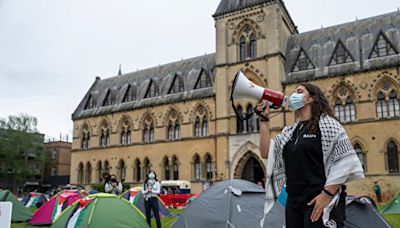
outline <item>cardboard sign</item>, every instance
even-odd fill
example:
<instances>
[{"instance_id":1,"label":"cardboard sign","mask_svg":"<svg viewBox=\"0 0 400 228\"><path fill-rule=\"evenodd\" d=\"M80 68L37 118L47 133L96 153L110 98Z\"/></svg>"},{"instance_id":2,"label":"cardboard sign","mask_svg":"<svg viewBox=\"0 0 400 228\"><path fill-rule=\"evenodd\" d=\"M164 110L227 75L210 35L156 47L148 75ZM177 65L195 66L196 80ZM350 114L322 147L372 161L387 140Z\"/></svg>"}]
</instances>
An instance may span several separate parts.
<instances>
[{"instance_id":1,"label":"cardboard sign","mask_svg":"<svg viewBox=\"0 0 400 228\"><path fill-rule=\"evenodd\" d=\"M12 203L10 202L0 202L0 227L3 228L10 228L11 224L12 207Z\"/></svg>"}]
</instances>

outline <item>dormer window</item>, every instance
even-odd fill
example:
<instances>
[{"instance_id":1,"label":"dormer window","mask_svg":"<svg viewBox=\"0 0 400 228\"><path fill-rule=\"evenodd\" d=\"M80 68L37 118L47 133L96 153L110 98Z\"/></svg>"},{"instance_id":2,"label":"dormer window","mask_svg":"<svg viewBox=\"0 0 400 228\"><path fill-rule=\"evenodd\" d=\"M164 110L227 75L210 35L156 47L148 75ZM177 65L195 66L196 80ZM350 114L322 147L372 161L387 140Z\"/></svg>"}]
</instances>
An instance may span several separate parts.
<instances>
[{"instance_id":1,"label":"dormer window","mask_svg":"<svg viewBox=\"0 0 400 228\"><path fill-rule=\"evenodd\" d=\"M156 87L154 82L152 81L154 80L151 80L147 91L145 97L145 98L149 98L159 96L159 93Z\"/></svg>"},{"instance_id":2,"label":"dormer window","mask_svg":"<svg viewBox=\"0 0 400 228\"><path fill-rule=\"evenodd\" d=\"M204 88L212 87L211 80L211 78L206 74L204 70L202 70L202 72L198 79L196 83L195 89L199 89Z\"/></svg>"},{"instance_id":3,"label":"dormer window","mask_svg":"<svg viewBox=\"0 0 400 228\"><path fill-rule=\"evenodd\" d=\"M127 89L124 97L123 102L128 102L136 100L136 91L133 87L132 85L129 85Z\"/></svg>"},{"instance_id":4,"label":"dormer window","mask_svg":"<svg viewBox=\"0 0 400 228\"><path fill-rule=\"evenodd\" d=\"M104 100L103 105L103 106L107 106L114 105L115 103L115 93L113 93L109 90L108 89L107 94Z\"/></svg>"}]
</instances>

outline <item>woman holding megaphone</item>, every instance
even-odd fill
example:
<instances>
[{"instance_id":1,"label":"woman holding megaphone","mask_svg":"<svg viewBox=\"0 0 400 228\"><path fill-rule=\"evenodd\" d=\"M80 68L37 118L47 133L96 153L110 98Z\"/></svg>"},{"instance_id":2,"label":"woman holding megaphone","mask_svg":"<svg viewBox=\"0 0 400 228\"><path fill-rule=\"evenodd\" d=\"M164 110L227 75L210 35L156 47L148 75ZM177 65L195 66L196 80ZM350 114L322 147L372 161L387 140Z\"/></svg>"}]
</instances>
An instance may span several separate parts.
<instances>
[{"instance_id":1,"label":"woman holding megaphone","mask_svg":"<svg viewBox=\"0 0 400 228\"><path fill-rule=\"evenodd\" d=\"M327 100L320 88L310 83L302 83L296 87L289 100L289 108L295 113L296 123L290 126L286 126L280 134L271 139L269 127L269 107L264 108L266 101L261 102L257 107L260 118L260 150L263 158L268 158L267 173L265 213L268 213L285 185L288 196L286 203L286 228L337 227L344 227L345 213L345 183L350 180L364 178L362 166L342 125L336 120Z\"/></svg>"}]
</instances>

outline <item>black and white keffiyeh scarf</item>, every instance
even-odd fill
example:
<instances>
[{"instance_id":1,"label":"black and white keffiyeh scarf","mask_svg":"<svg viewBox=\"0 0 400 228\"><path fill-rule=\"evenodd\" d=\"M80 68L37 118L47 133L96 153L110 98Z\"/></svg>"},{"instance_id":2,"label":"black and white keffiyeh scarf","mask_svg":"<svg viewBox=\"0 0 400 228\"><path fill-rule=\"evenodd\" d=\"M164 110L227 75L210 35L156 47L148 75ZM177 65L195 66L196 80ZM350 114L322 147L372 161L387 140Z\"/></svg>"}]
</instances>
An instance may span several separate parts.
<instances>
[{"instance_id":1,"label":"black and white keffiyeh scarf","mask_svg":"<svg viewBox=\"0 0 400 228\"><path fill-rule=\"evenodd\" d=\"M325 186L340 184L353 180L364 178L364 172L360 161L343 127L338 121L331 117L327 116L320 117L319 125L321 133L321 139L325 172L327 180ZM299 122L294 123L296 124L284 128L282 133L271 139L267 164L266 200L264 210L264 217L271 210L282 189L286 182L285 168L283 158L283 149L286 144L291 138ZM325 226L330 227L336 227L329 219L330 212L339 200L338 192L324 210L322 217ZM261 227L263 226L263 219L260 223Z\"/></svg>"}]
</instances>

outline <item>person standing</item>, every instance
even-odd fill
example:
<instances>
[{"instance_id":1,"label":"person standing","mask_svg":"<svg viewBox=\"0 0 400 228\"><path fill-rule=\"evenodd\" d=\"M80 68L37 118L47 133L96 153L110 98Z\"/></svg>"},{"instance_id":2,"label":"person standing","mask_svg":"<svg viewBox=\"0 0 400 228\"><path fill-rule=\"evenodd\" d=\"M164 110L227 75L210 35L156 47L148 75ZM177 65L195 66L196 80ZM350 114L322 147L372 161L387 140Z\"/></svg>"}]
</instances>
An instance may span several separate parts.
<instances>
[{"instance_id":1,"label":"person standing","mask_svg":"<svg viewBox=\"0 0 400 228\"><path fill-rule=\"evenodd\" d=\"M363 178L364 174L362 166L343 127L335 118L328 101L321 89L311 83L300 83L290 97L289 104L290 109L295 112L296 123L283 129L282 133L271 139L269 121L269 106L263 111L266 102L261 102L257 106L260 116L260 151L263 158L268 159L267 170L266 199L264 211L264 217L270 210L285 185L288 195L285 210L287 228L344 227L345 213L345 183L351 180Z\"/></svg>"},{"instance_id":2,"label":"person standing","mask_svg":"<svg viewBox=\"0 0 400 228\"><path fill-rule=\"evenodd\" d=\"M156 173L152 170L150 170L144 183L142 192L145 202L145 208L146 220L150 227L151 225L151 211L152 211L156 220L157 226L157 228L161 228L161 223L159 213L158 195L160 194L160 184L158 180L157 181Z\"/></svg>"},{"instance_id":3,"label":"person standing","mask_svg":"<svg viewBox=\"0 0 400 228\"><path fill-rule=\"evenodd\" d=\"M378 203L379 204L381 204L382 200L381 195L381 188L377 181L374 182L374 185L373 189L374 187L374 192L375 192Z\"/></svg>"},{"instance_id":4,"label":"person standing","mask_svg":"<svg viewBox=\"0 0 400 228\"><path fill-rule=\"evenodd\" d=\"M116 176L117 175L112 174L109 181L105 183L105 192L108 193L116 195L120 195L122 192L122 186L121 182L118 182Z\"/></svg>"}]
</instances>

